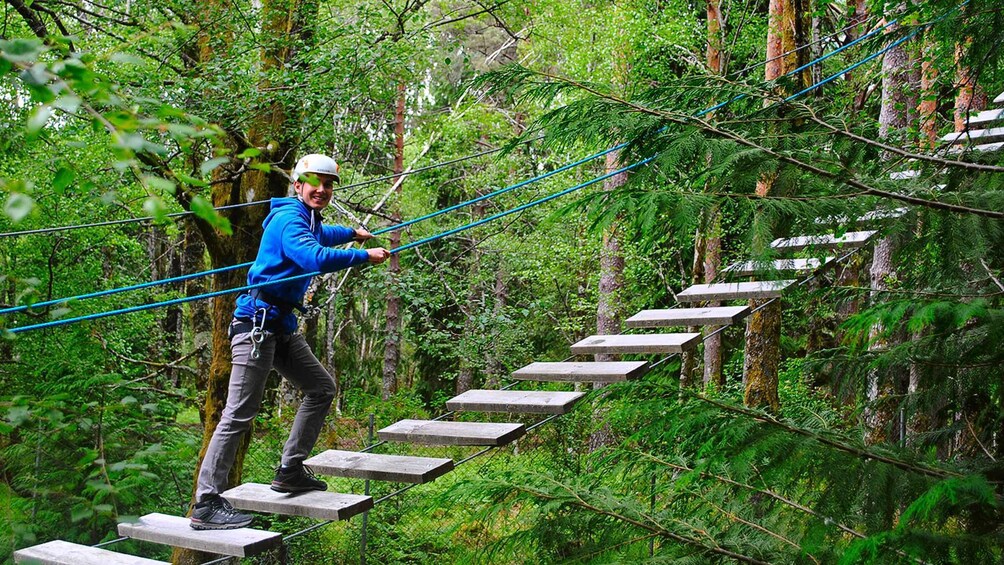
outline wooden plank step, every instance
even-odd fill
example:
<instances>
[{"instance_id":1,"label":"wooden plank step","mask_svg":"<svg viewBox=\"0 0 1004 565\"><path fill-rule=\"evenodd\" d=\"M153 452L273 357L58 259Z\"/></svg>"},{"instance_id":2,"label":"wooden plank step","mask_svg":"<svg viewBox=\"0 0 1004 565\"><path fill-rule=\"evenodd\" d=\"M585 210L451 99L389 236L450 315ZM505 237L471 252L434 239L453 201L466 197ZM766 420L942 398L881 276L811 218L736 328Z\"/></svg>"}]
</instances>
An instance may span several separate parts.
<instances>
[{"instance_id":1,"label":"wooden plank step","mask_svg":"<svg viewBox=\"0 0 1004 565\"><path fill-rule=\"evenodd\" d=\"M19 563L47 565L169 565L169 562L160 561L149 559L59 540L49 542L17 550L13 554L14 563Z\"/></svg>"},{"instance_id":2,"label":"wooden plank step","mask_svg":"<svg viewBox=\"0 0 1004 565\"><path fill-rule=\"evenodd\" d=\"M970 117L969 118L966 123L968 128L979 127L984 127L995 122L1004 121L1004 109L992 109L988 110L982 111Z\"/></svg>"},{"instance_id":3,"label":"wooden plank step","mask_svg":"<svg viewBox=\"0 0 1004 565\"><path fill-rule=\"evenodd\" d=\"M378 436L383 440L416 443L430 445L503 446L524 435L525 425L517 423L496 423L440 421L405 419L378 431Z\"/></svg>"},{"instance_id":4,"label":"wooden plank step","mask_svg":"<svg viewBox=\"0 0 1004 565\"><path fill-rule=\"evenodd\" d=\"M577 401L586 394L581 392L537 391L493 390L469 390L447 401L446 405L449 410L464 411L497 412L537 414L564 414L569 412Z\"/></svg>"},{"instance_id":5,"label":"wooden plank step","mask_svg":"<svg viewBox=\"0 0 1004 565\"><path fill-rule=\"evenodd\" d=\"M827 257L823 259L811 258L781 259L772 261L769 269L765 264L752 261L730 265L726 269L729 273L740 276L748 276L760 273L776 271L781 272L794 272L801 273L814 271L833 260L833 257Z\"/></svg>"},{"instance_id":6,"label":"wooden plank step","mask_svg":"<svg viewBox=\"0 0 1004 565\"><path fill-rule=\"evenodd\" d=\"M750 310L749 306L726 306L724 307L685 308L642 310L625 321L625 325L632 328L653 327L689 326L715 326L730 325L744 318Z\"/></svg>"},{"instance_id":7,"label":"wooden plank step","mask_svg":"<svg viewBox=\"0 0 1004 565\"><path fill-rule=\"evenodd\" d=\"M944 135L941 139L942 142L954 144L976 143L980 144L1004 141L1004 127L999 127L995 128L970 130L961 132L955 132Z\"/></svg>"},{"instance_id":8,"label":"wooden plank step","mask_svg":"<svg viewBox=\"0 0 1004 565\"><path fill-rule=\"evenodd\" d=\"M789 238L780 238L773 241L770 246L775 249L790 251L796 251L808 248L820 248L831 249L860 247L866 245L870 238L875 235L876 231L857 231L855 232L847 232L839 237L831 234L812 236L801 236Z\"/></svg>"},{"instance_id":9,"label":"wooden plank step","mask_svg":"<svg viewBox=\"0 0 1004 565\"><path fill-rule=\"evenodd\" d=\"M306 517L321 520L344 520L372 508L374 504L373 498L369 496L322 491L311 491L294 494L279 493L272 490L268 484L246 483L224 492L221 496L230 502L235 508L266 513Z\"/></svg>"},{"instance_id":10,"label":"wooden plank step","mask_svg":"<svg viewBox=\"0 0 1004 565\"><path fill-rule=\"evenodd\" d=\"M836 224L859 223L865 223L875 221L898 218L909 212L909 208L903 207L900 208L871 211L854 218L849 218L845 216L834 216L818 218L814 221L817 224ZM945 185L935 185L943 188Z\"/></svg>"},{"instance_id":11,"label":"wooden plank step","mask_svg":"<svg viewBox=\"0 0 1004 565\"><path fill-rule=\"evenodd\" d=\"M512 373L511 377L516 380L526 380L550 382L616 382L636 379L643 375L648 369L648 362L642 361L617 361L615 362L535 362Z\"/></svg>"},{"instance_id":12,"label":"wooden plank step","mask_svg":"<svg viewBox=\"0 0 1004 565\"><path fill-rule=\"evenodd\" d=\"M889 176L891 180L905 180L917 178L921 175L921 171L917 170L906 170L902 171L891 172Z\"/></svg>"},{"instance_id":13,"label":"wooden plank step","mask_svg":"<svg viewBox=\"0 0 1004 565\"><path fill-rule=\"evenodd\" d=\"M701 341L701 333L667 333L665 334L629 334L595 335L586 338L571 346L571 352L575 354L615 354L650 353L654 354L679 353L691 349Z\"/></svg>"},{"instance_id":14,"label":"wooden plank step","mask_svg":"<svg viewBox=\"0 0 1004 565\"><path fill-rule=\"evenodd\" d=\"M336 450L328 450L304 461L315 473L350 478L421 484L429 482L453 470L454 464L452 459L381 454Z\"/></svg>"},{"instance_id":15,"label":"wooden plank step","mask_svg":"<svg viewBox=\"0 0 1004 565\"><path fill-rule=\"evenodd\" d=\"M795 280L776 280L774 281L760 281L729 283L703 284L694 285L677 294L677 299L682 302L689 302L758 299L772 298L780 296L783 290L796 282Z\"/></svg>"},{"instance_id":16,"label":"wooden plank step","mask_svg":"<svg viewBox=\"0 0 1004 565\"><path fill-rule=\"evenodd\" d=\"M1000 93L993 101L994 104L1004 104L1004 93Z\"/></svg>"},{"instance_id":17,"label":"wooden plank step","mask_svg":"<svg viewBox=\"0 0 1004 565\"><path fill-rule=\"evenodd\" d=\"M994 142L996 143L991 143L972 146L953 146L947 149L947 153L956 154L962 153L966 151L970 151L981 152L981 153L998 151L1004 146L1004 142Z\"/></svg>"},{"instance_id":18,"label":"wooden plank step","mask_svg":"<svg viewBox=\"0 0 1004 565\"><path fill-rule=\"evenodd\" d=\"M220 554L244 557L258 554L281 545L283 536L278 533L246 528L227 530L196 530L190 527L189 518L153 513L141 517L135 522L123 522L118 525L119 535L143 541Z\"/></svg>"}]
</instances>

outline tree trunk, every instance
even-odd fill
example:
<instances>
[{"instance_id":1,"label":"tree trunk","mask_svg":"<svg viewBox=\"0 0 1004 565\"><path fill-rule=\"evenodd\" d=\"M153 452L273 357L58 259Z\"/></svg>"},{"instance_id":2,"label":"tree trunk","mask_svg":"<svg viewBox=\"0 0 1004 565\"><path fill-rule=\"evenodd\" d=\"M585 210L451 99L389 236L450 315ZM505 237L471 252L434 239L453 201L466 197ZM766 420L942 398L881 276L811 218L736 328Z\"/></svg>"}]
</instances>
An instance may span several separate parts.
<instances>
[{"instance_id":1,"label":"tree trunk","mask_svg":"<svg viewBox=\"0 0 1004 565\"><path fill-rule=\"evenodd\" d=\"M967 130L968 116L973 112L985 109L987 105L987 94L978 86L970 68L962 65L962 58L965 52L966 45L972 40L968 39L962 43L956 45L955 55L957 64L956 79L959 86L954 109L954 119L955 131L960 132Z\"/></svg>"},{"instance_id":2,"label":"tree trunk","mask_svg":"<svg viewBox=\"0 0 1004 565\"><path fill-rule=\"evenodd\" d=\"M293 58L295 48L310 44L312 37L310 24L317 12L317 0L264 0L261 8L263 45L259 53L259 65L263 76L284 69ZM249 147L263 149L260 160L290 169L297 138L298 127L290 127L290 122L298 123L299 107L287 107L279 99L247 119L247 132L242 134L238 124L224 124L223 131L236 132L224 141L233 155ZM231 364L230 342L227 333L234 307L234 295L230 293L213 298L211 314L211 358L205 392L203 441L194 475L196 481L209 442L225 407ZM265 206L233 208L225 213L232 227L232 235L223 234L201 219L196 221L214 269L250 261L255 257L262 229L261 224L268 211ZM287 196L289 185L287 177L279 171L249 170L235 177L221 167L212 173L211 203L216 207L270 197ZM233 22L234 18L224 18L231 5L223 0L212 0L194 5L195 19L203 23L198 40L198 62L207 65L228 54L233 38L231 31L219 30L219 22ZM224 291L245 284L246 278L243 272L230 271L216 275L213 281L213 291ZM228 481L232 486L240 483L247 447L253 434L248 433L236 456ZM176 563L202 563L209 557L201 552L176 549L171 559ZM178 199L187 207L191 195L178 190ZM263 79L259 88L270 88L269 81ZM294 36L301 41L289 41Z\"/></svg>"},{"instance_id":3,"label":"tree trunk","mask_svg":"<svg viewBox=\"0 0 1004 565\"><path fill-rule=\"evenodd\" d=\"M619 334L621 330L621 314L622 306L620 298L623 287L624 258L621 252L617 231L618 227L615 223L603 233L603 246L600 253L600 273L597 312L597 334ZM602 413L597 413L594 420L605 422L591 434L588 448L592 451L611 444L613 440L612 432ZM627 180L627 173L623 172L604 180L604 190L610 191L624 185ZM620 151L614 151L605 156L605 166L608 173L620 168ZM598 362L610 361L614 356L607 354L595 354L594 359ZM605 383L593 382L593 389L599 389L603 387Z\"/></svg>"},{"instance_id":4,"label":"tree trunk","mask_svg":"<svg viewBox=\"0 0 1004 565\"><path fill-rule=\"evenodd\" d=\"M901 44L885 53L882 68L882 101L879 119L879 137L887 140L892 132L906 131L909 122L907 113L910 69L907 47ZM871 370L869 374L866 390L868 405L865 410L866 438L870 443L880 443L896 439L898 434L895 429L896 408L892 400L899 391L900 380L895 370L885 371ZM894 237L884 237L875 242L871 271L871 297L873 301L884 299L881 292L889 288L889 281L895 277L894 257L897 247ZM872 327L870 350L881 351L888 347L889 343L879 337L887 330L880 325ZM894 32L895 26L888 31Z\"/></svg>"},{"instance_id":5,"label":"tree trunk","mask_svg":"<svg viewBox=\"0 0 1004 565\"><path fill-rule=\"evenodd\" d=\"M921 99L918 109L918 116L920 123L920 149L934 149L938 141L937 114L938 98L938 69L933 63L934 51L937 45L929 38L925 36L922 59L920 83Z\"/></svg>"},{"instance_id":6,"label":"tree trunk","mask_svg":"<svg viewBox=\"0 0 1004 565\"><path fill-rule=\"evenodd\" d=\"M506 368L500 360L504 352L501 346L500 340L493 340L486 366L486 378L485 387L489 389L499 388ZM495 324L500 324L508 301L508 282L504 266L500 264L496 271L496 278L493 293L494 297L493 312Z\"/></svg>"},{"instance_id":7,"label":"tree trunk","mask_svg":"<svg viewBox=\"0 0 1004 565\"><path fill-rule=\"evenodd\" d=\"M721 260L721 211L716 205L707 214L704 224L704 234L698 239L703 241L702 249L697 254L703 256L702 274L704 283L711 283L718 276ZM720 6L720 0L708 0L706 8L707 20L707 42L706 57L709 71L716 74L722 74L722 39L723 19ZM704 340L703 363L704 367L703 384L706 389L711 385L721 390L725 385L722 369L722 333L716 333ZM721 302L711 302L708 306L719 306Z\"/></svg>"},{"instance_id":8,"label":"tree trunk","mask_svg":"<svg viewBox=\"0 0 1004 565\"><path fill-rule=\"evenodd\" d=\"M401 303L398 290L401 270L399 256L396 252L389 260L390 281L386 303L386 316L383 369L382 378L382 398L386 400L397 391L397 373L400 356L400 346L402 326ZM398 93L395 114L395 123L394 174L399 176L404 170L404 117L406 97L404 82L398 84ZM397 198L392 215L394 223L400 223L400 197L403 183L397 183ZM400 247L400 231L393 231L391 237L391 248ZM391 182L397 182L400 178L394 177Z\"/></svg>"},{"instance_id":9,"label":"tree trunk","mask_svg":"<svg viewBox=\"0 0 1004 565\"><path fill-rule=\"evenodd\" d=\"M775 301L770 305L750 315L747 325L743 380L744 388L744 402L750 407L764 407L773 410L779 409L777 372L780 360L781 301ZM768 18L767 57L768 62L765 68L765 78L769 81L777 79L796 67L798 58L795 50L800 18L795 0L770 0ZM770 192L778 176L774 173L759 178L755 191L756 195L763 197ZM755 300L750 302L753 309L764 302Z\"/></svg>"},{"instance_id":10,"label":"tree trunk","mask_svg":"<svg viewBox=\"0 0 1004 565\"><path fill-rule=\"evenodd\" d=\"M776 413L781 409L778 393L778 376L781 330L781 300L775 300L749 317L746 330L746 348L744 362L744 404L748 407L765 409ZM753 300L750 304L752 308L757 308L767 302L762 300Z\"/></svg>"},{"instance_id":11,"label":"tree trunk","mask_svg":"<svg viewBox=\"0 0 1004 565\"><path fill-rule=\"evenodd\" d=\"M188 340L194 348L200 351L196 358L196 375L195 390L206 391L211 360L211 332L212 322L209 302L202 300L189 302L189 320L188 324L190 335ZM198 229L193 222L188 222L185 227L183 260L185 272L192 273L205 270L206 266L205 260L206 246ZM187 298L207 293L209 287L205 278L195 278L185 281L184 293ZM198 406L201 421L205 426L205 405L201 402Z\"/></svg>"}]
</instances>

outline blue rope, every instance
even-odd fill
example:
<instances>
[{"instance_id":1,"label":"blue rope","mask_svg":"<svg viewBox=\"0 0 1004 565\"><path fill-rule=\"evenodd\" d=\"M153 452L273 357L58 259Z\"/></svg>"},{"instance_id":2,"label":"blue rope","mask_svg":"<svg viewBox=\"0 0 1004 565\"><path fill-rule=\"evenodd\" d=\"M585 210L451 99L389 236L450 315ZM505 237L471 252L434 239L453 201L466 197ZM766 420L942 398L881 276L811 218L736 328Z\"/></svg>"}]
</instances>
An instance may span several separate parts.
<instances>
[{"instance_id":1,"label":"blue rope","mask_svg":"<svg viewBox=\"0 0 1004 565\"><path fill-rule=\"evenodd\" d=\"M408 221L375 231L373 235L400 230L420 222L493 197L526 186L596 159L626 146L626 144L621 144L567 164L552 171L493 192ZM237 265L214 269L177 277L81 295L74 296L28 305L0 309L0 315L9 314L66 302L104 296L192 279L250 266L250 262Z\"/></svg>"},{"instance_id":2,"label":"blue rope","mask_svg":"<svg viewBox=\"0 0 1004 565\"><path fill-rule=\"evenodd\" d=\"M391 250L390 253L397 253L470 229L500 218L552 200L632 169L645 164L653 160L655 156L650 157L584 182L559 192L519 206L515 208L494 215L429 237L418 240Z\"/></svg>"},{"instance_id":3,"label":"blue rope","mask_svg":"<svg viewBox=\"0 0 1004 565\"><path fill-rule=\"evenodd\" d=\"M565 165L549 172L479 197L437 211L418 218L375 231L373 235L399 230L417 223L493 197L522 187L547 178L569 169L573 168L625 147L628 143L623 143Z\"/></svg>"},{"instance_id":4,"label":"blue rope","mask_svg":"<svg viewBox=\"0 0 1004 565\"><path fill-rule=\"evenodd\" d=\"M239 264L191 274L118 288L100 291L87 294L58 299L21 306L0 309L0 314L8 314L60 304L65 304L74 300L81 300L109 295L161 285L184 281L217 273L249 267L254 263L248 262Z\"/></svg>"},{"instance_id":5,"label":"blue rope","mask_svg":"<svg viewBox=\"0 0 1004 565\"><path fill-rule=\"evenodd\" d=\"M813 65L820 63L833 56L853 46L870 38L897 23L898 20L894 20L886 24L851 42L813 60L787 73L782 76L789 76L799 72ZM716 110L726 106L732 103L749 97L749 94L739 94L730 99L695 114L694 117L701 117ZM843 70L840 74L846 73L854 68ZM822 82L815 86L822 86Z\"/></svg>"},{"instance_id":6,"label":"blue rope","mask_svg":"<svg viewBox=\"0 0 1004 565\"><path fill-rule=\"evenodd\" d=\"M37 329L41 329L60 326L88 320L92 320L117 315L142 311L165 306L169 306L234 293L242 292L257 288L313 277L321 274L319 271L266 282L192 296L154 303L135 306L111 311L101 312L70 318L8 329L7 331L14 334Z\"/></svg>"},{"instance_id":7,"label":"blue rope","mask_svg":"<svg viewBox=\"0 0 1004 565\"><path fill-rule=\"evenodd\" d=\"M18 333L34 329L59 326L86 320L139 311L217 296L319 275L320 271L284 279L189 297L106 312L9 329L10 333ZM440 239L546 202L649 162L656 157L653 156L552 195L472 223L392 249L390 253L397 253ZM458 208L525 185L586 162L626 146L626 142L555 170L546 174L495 192L404 223L377 231L373 235L401 228ZM918 28L906 36L892 43L881 50L805 89L784 99L787 102L832 81L837 77L853 70L909 40L922 30L950 14L951 10L933 22ZM790 72L797 72L832 55L835 51ZM724 102L695 115L697 117L722 106ZM187 276L189 278L211 274L214 270ZM871 33L877 33L892 23ZM161 283L146 283L147 287ZM863 40L869 36L864 36L858 40ZM854 43L840 48L845 49Z\"/></svg>"}]
</instances>

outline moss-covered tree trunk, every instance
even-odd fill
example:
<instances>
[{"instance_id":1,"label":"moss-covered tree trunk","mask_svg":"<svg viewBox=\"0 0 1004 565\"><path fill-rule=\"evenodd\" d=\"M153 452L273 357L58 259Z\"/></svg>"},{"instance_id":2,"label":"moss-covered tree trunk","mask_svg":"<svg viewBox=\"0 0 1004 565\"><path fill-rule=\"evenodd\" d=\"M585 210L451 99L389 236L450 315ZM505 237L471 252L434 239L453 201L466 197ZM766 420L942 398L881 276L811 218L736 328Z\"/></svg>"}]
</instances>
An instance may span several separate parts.
<instances>
[{"instance_id":1,"label":"moss-covered tree trunk","mask_svg":"<svg viewBox=\"0 0 1004 565\"><path fill-rule=\"evenodd\" d=\"M751 314L747 323L743 379L744 389L744 402L751 407L760 407L775 410L779 408L777 385L780 349L781 307L779 300ZM765 78L769 81L777 79L794 69L797 65L796 42L800 19L796 0L770 0L768 16L767 61L765 68ZM777 172L763 175L758 181L755 192L760 197L770 194L777 177ZM762 305L763 301L753 300L750 307L756 308Z\"/></svg>"},{"instance_id":2,"label":"moss-covered tree trunk","mask_svg":"<svg viewBox=\"0 0 1004 565\"><path fill-rule=\"evenodd\" d=\"M270 171L251 169L235 174L233 169L225 165L214 170L211 199L216 207L288 195L289 179L280 169L291 169L299 132L299 108L286 108L283 102L278 100L263 107L241 124L223 124L229 136L224 140L232 155L251 147L261 150L259 161L273 165ZM294 47L308 44L312 37L310 22L317 12L317 0L264 0L261 9L262 24L261 45L258 63L262 76L287 68L294 55ZM209 442L225 408L231 365L230 343L227 333L234 307L233 293L212 298L210 314L212 339L209 371L206 379L203 415L203 439L195 474L197 478ZM251 261L256 256L262 230L261 224L268 211L264 205L229 209L226 214L233 231L228 236L202 221L197 223L213 269ZM239 18L225 18L232 5L222 0L212 0L193 5L196 20L203 23L198 42L198 66L196 71L229 55L233 34L219 28ZM246 274L240 270L216 274L212 284L213 291L223 291L246 284ZM237 454L227 482L232 485L240 483L244 459L251 436L249 432ZM173 563L202 563L208 556L200 552L177 549L172 557ZM190 195L179 191L179 200L187 208ZM262 90L274 86L264 79L259 85Z\"/></svg>"}]
</instances>

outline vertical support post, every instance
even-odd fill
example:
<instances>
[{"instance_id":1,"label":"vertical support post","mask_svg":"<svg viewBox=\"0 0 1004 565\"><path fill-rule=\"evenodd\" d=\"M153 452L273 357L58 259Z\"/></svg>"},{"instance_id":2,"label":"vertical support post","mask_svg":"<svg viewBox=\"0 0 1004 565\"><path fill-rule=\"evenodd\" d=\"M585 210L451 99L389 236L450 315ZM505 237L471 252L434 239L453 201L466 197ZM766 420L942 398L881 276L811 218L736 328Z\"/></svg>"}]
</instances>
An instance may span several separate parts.
<instances>
[{"instance_id":1,"label":"vertical support post","mask_svg":"<svg viewBox=\"0 0 1004 565\"><path fill-rule=\"evenodd\" d=\"M655 472L653 472L650 479L650 508L649 515L654 516L655 501L656 497L655 493L656 477ZM650 558L654 556L655 537L651 537L649 541L649 552Z\"/></svg>"},{"instance_id":2,"label":"vertical support post","mask_svg":"<svg viewBox=\"0 0 1004 565\"><path fill-rule=\"evenodd\" d=\"M366 565L367 528L369 511L364 511L362 517L361 535L360 546L360 565ZM374 435L374 414L370 413L368 419L368 432L367 447L373 444ZM366 479L364 483L364 495L370 495L370 480Z\"/></svg>"}]
</instances>

